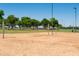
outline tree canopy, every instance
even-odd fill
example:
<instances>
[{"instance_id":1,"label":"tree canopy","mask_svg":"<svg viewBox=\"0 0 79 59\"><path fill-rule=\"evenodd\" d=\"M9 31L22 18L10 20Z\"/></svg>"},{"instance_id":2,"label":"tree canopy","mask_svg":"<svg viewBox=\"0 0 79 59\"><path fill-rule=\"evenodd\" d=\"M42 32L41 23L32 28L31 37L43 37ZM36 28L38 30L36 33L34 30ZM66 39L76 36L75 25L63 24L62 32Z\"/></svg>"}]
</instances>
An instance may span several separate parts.
<instances>
[{"instance_id":1,"label":"tree canopy","mask_svg":"<svg viewBox=\"0 0 79 59\"><path fill-rule=\"evenodd\" d=\"M0 10L0 24L2 24L2 20L4 15L4 11L2 10Z\"/></svg>"},{"instance_id":2,"label":"tree canopy","mask_svg":"<svg viewBox=\"0 0 79 59\"><path fill-rule=\"evenodd\" d=\"M40 27L40 25L44 27L44 29L47 29L48 25L48 24L52 27L56 27L60 26L60 25L57 19L55 18L51 18L49 19L45 18L41 20L39 20L33 19L27 16L21 17L21 19L17 17L14 15L8 15L8 16L5 20L3 17L4 15L4 11L2 10L0 10L0 24L2 24L2 19L4 19L5 23L5 26L8 26L12 28L13 30L13 26L14 28L17 24L19 27L24 27L28 28L29 26L29 28L33 27L34 30L34 28L38 28L39 25ZM62 26L62 25L61 24L61 26Z\"/></svg>"}]
</instances>

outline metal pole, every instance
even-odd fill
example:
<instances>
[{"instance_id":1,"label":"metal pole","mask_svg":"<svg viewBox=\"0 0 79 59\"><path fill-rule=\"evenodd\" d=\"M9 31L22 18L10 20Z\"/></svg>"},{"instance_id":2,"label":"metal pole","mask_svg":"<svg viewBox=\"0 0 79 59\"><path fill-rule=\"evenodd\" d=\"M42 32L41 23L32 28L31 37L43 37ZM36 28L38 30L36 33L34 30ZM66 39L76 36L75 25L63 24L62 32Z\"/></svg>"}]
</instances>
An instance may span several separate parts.
<instances>
[{"instance_id":1,"label":"metal pole","mask_svg":"<svg viewBox=\"0 0 79 59\"><path fill-rule=\"evenodd\" d=\"M49 34L50 27L48 23L48 25L48 36Z\"/></svg>"},{"instance_id":2,"label":"metal pole","mask_svg":"<svg viewBox=\"0 0 79 59\"><path fill-rule=\"evenodd\" d=\"M52 4L52 11L51 15L52 15L51 17L53 18L53 3Z\"/></svg>"},{"instance_id":3,"label":"metal pole","mask_svg":"<svg viewBox=\"0 0 79 59\"><path fill-rule=\"evenodd\" d=\"M4 24L4 20L3 19L2 23L3 35L3 40L5 37L4 38L5 31Z\"/></svg>"},{"instance_id":4,"label":"metal pole","mask_svg":"<svg viewBox=\"0 0 79 59\"><path fill-rule=\"evenodd\" d=\"M75 12L75 31L76 33L77 21L77 8L76 7L74 8Z\"/></svg>"},{"instance_id":5,"label":"metal pole","mask_svg":"<svg viewBox=\"0 0 79 59\"><path fill-rule=\"evenodd\" d=\"M53 20L53 2L52 4L52 7L51 16ZM52 36L53 34L53 28L52 30Z\"/></svg>"}]
</instances>

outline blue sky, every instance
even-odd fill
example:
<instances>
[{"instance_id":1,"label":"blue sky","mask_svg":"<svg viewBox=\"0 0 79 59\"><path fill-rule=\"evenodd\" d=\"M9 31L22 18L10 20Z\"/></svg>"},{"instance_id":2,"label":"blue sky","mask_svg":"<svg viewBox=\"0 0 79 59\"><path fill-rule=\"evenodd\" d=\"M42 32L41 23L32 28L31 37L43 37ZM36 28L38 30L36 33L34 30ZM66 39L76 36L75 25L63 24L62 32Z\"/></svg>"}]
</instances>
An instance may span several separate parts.
<instances>
[{"instance_id":1,"label":"blue sky","mask_svg":"<svg viewBox=\"0 0 79 59\"><path fill-rule=\"evenodd\" d=\"M58 19L60 23L66 26L72 25L72 27L74 23L74 19L75 15L74 17L75 13L74 15L75 10L72 8L77 7L77 26L79 26L79 10L78 12L79 8L79 4L77 3L54 3L53 6L53 11L54 17Z\"/></svg>"},{"instance_id":2,"label":"blue sky","mask_svg":"<svg viewBox=\"0 0 79 59\"><path fill-rule=\"evenodd\" d=\"M5 14L4 18L5 16L5 18L9 15L15 15L15 16L20 18L24 16L27 16L38 20L42 20L44 18L51 18L51 4L49 3L4 3L0 4L0 9L4 10Z\"/></svg>"},{"instance_id":3,"label":"blue sky","mask_svg":"<svg viewBox=\"0 0 79 59\"><path fill-rule=\"evenodd\" d=\"M52 10L51 6L52 4L50 3L0 3L0 9L3 9L5 13L4 19L5 18L9 15L15 15L15 16L20 18L24 16L28 16L34 19L41 20L44 18L48 18L48 19L52 17L51 12L52 14ZM77 24L79 27L79 22L78 18L79 20L78 14L79 16L79 10L78 12L79 8L79 4L75 3L53 3L53 9L53 14L56 19L58 19L59 23L64 24L62 25L67 26L72 25L73 27L74 21L74 9L72 8L77 7Z\"/></svg>"}]
</instances>

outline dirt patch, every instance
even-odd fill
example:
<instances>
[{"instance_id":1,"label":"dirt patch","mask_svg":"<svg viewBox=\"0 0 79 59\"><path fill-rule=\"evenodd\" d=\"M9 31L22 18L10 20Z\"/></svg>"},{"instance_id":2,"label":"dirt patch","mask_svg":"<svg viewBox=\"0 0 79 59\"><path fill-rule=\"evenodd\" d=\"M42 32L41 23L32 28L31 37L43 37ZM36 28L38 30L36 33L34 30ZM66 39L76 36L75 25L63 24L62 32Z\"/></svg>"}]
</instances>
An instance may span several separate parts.
<instances>
[{"instance_id":1,"label":"dirt patch","mask_svg":"<svg viewBox=\"0 0 79 59\"><path fill-rule=\"evenodd\" d=\"M51 31L49 35L48 36L48 32L40 32L38 33L23 33L9 34L5 34L5 39L2 39L2 34L0 34L0 55L16 55L14 56L19 55L46 55L44 56L49 55L79 55L79 33L75 33L61 32L54 32L52 35Z\"/></svg>"}]
</instances>

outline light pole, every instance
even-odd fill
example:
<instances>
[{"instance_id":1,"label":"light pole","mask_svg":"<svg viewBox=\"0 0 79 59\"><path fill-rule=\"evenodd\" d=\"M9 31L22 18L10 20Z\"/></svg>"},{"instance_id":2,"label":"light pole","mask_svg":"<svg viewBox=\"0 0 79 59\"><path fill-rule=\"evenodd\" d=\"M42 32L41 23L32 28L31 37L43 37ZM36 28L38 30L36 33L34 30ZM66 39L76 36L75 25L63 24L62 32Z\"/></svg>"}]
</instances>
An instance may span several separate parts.
<instances>
[{"instance_id":1,"label":"light pole","mask_svg":"<svg viewBox=\"0 0 79 59\"><path fill-rule=\"evenodd\" d=\"M52 11L51 15L52 15L51 17L53 18L53 3L52 4Z\"/></svg>"},{"instance_id":2,"label":"light pole","mask_svg":"<svg viewBox=\"0 0 79 59\"><path fill-rule=\"evenodd\" d=\"M74 17L75 21L75 25L74 29L76 33L77 23L77 9L78 8L74 7L75 13L75 19Z\"/></svg>"},{"instance_id":3,"label":"light pole","mask_svg":"<svg viewBox=\"0 0 79 59\"><path fill-rule=\"evenodd\" d=\"M53 18L53 2L52 4L52 5L51 9L52 7L51 15L52 20ZM53 27L52 29L52 36L53 34Z\"/></svg>"}]
</instances>

